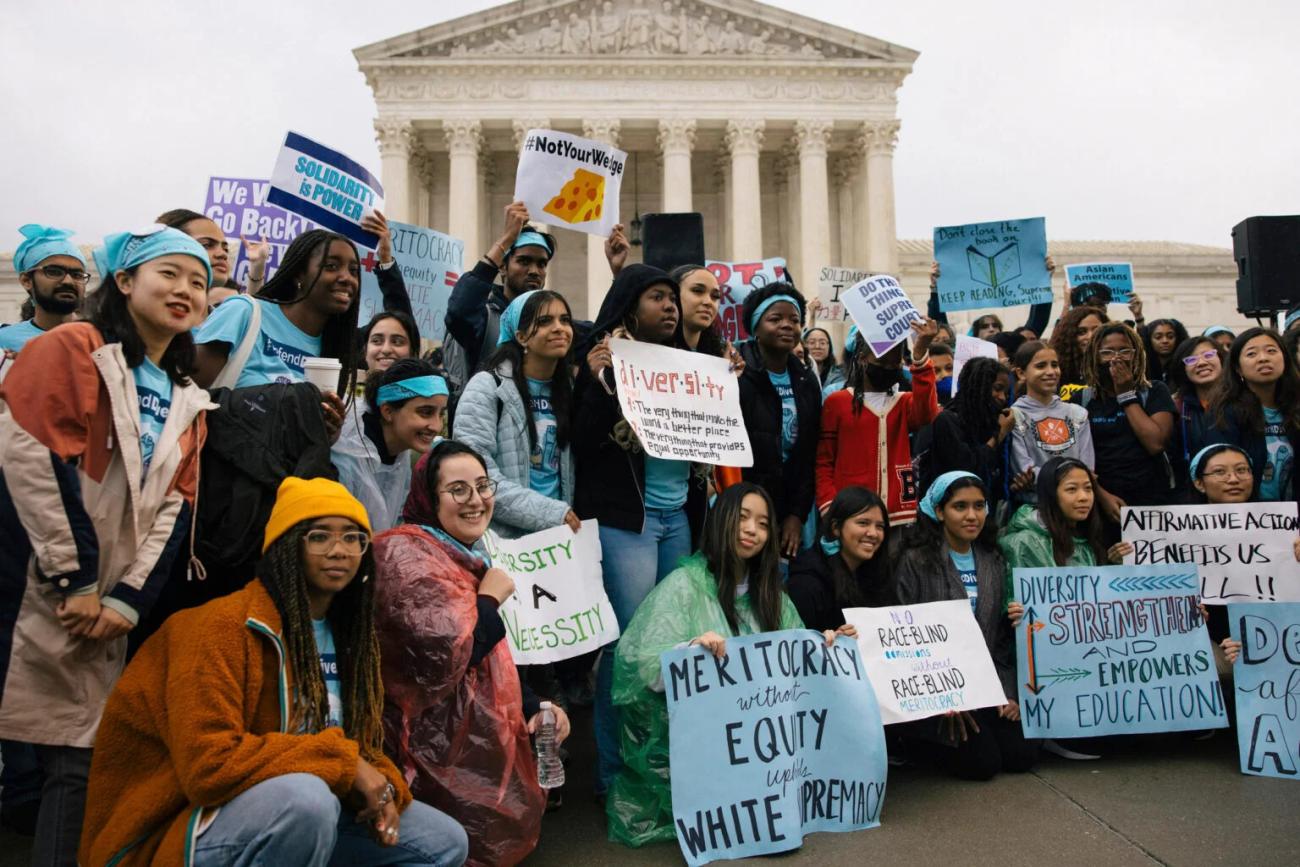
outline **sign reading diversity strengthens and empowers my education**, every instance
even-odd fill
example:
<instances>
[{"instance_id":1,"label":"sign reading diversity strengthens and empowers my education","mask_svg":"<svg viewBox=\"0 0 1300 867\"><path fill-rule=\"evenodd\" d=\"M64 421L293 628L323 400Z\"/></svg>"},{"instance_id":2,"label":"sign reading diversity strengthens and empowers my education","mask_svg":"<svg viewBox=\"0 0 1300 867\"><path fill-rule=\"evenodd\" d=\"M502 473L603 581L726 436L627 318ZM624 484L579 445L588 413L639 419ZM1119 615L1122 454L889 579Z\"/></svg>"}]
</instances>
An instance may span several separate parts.
<instances>
[{"instance_id":1,"label":"sign reading diversity strengthens and empowers my education","mask_svg":"<svg viewBox=\"0 0 1300 867\"><path fill-rule=\"evenodd\" d=\"M317 227L312 221L267 202L271 181L262 179L211 177L208 182L203 213L220 227L229 241L237 242L242 238L253 240L266 240L270 247L265 276L269 280L274 274L289 244L299 235ZM244 245L241 242L231 274L240 285L247 285L250 266Z\"/></svg>"},{"instance_id":2,"label":"sign reading diversity strengthens and empowers my education","mask_svg":"<svg viewBox=\"0 0 1300 867\"><path fill-rule=\"evenodd\" d=\"M394 263L391 267L400 268L421 338L441 342L445 332L444 318L450 294L462 269L464 242L428 228L396 221L389 221ZM364 323L383 309L383 300L375 270L379 263L374 253L368 252L361 261L361 302L358 321Z\"/></svg>"},{"instance_id":3,"label":"sign reading diversity strengthens and empowers my education","mask_svg":"<svg viewBox=\"0 0 1300 867\"><path fill-rule=\"evenodd\" d=\"M933 237L935 257L940 269L937 287L940 309L947 312L995 307L1003 307L1050 302L1052 297L1050 275L1046 268L1047 243L1044 218L1030 218L934 228Z\"/></svg>"},{"instance_id":4,"label":"sign reading diversity strengthens and empowers my education","mask_svg":"<svg viewBox=\"0 0 1300 867\"><path fill-rule=\"evenodd\" d=\"M836 322L849 321L849 313L841 297L844 292L872 275L870 271L833 266L822 266L818 276L818 298L821 302L822 307L818 317L819 321Z\"/></svg>"},{"instance_id":5,"label":"sign reading diversity strengthens and empowers my education","mask_svg":"<svg viewBox=\"0 0 1300 867\"><path fill-rule=\"evenodd\" d=\"M1292 779L1300 779L1300 603L1241 603L1227 606L1231 636L1242 643L1241 653L1233 667L1237 714L1237 726L1241 773Z\"/></svg>"},{"instance_id":6,"label":"sign reading diversity strengthens and empowers my education","mask_svg":"<svg viewBox=\"0 0 1300 867\"><path fill-rule=\"evenodd\" d=\"M373 249L377 246L378 237L360 227L361 219L375 210L383 210L383 189L378 179L356 161L297 133L289 132L276 161L267 198L270 203L309 218L322 226L345 236L362 246Z\"/></svg>"},{"instance_id":7,"label":"sign reading diversity strengthens and empowers my education","mask_svg":"<svg viewBox=\"0 0 1300 867\"><path fill-rule=\"evenodd\" d=\"M1085 283L1102 283L1110 288L1112 303L1126 302L1132 297L1133 288L1132 263L1083 263L1065 266L1067 285L1071 289Z\"/></svg>"},{"instance_id":8,"label":"sign reading diversity strengthens and empowers my education","mask_svg":"<svg viewBox=\"0 0 1300 867\"><path fill-rule=\"evenodd\" d=\"M875 275L862 280L840 295L860 333L877 357L882 356L907 338L911 322L925 319L895 278L888 275Z\"/></svg>"},{"instance_id":9,"label":"sign reading diversity strengthens and empowers my education","mask_svg":"<svg viewBox=\"0 0 1300 867\"><path fill-rule=\"evenodd\" d=\"M1121 514L1122 539L1133 544L1134 550L1125 561L1135 565L1185 563L1198 571L1200 593L1206 603L1261 601L1300 601L1300 564L1295 559L1294 546L1297 535L1297 503L1287 502L1157 507L1125 507Z\"/></svg>"},{"instance_id":10,"label":"sign reading diversity strengthens and empowers my education","mask_svg":"<svg viewBox=\"0 0 1300 867\"><path fill-rule=\"evenodd\" d=\"M1225 708L1209 637L1198 607L1199 580L1190 566L1119 566L1111 567L1062 567L1013 570L1015 597L1026 609L1016 632L1022 727L1026 736L1051 738L1165 732L1227 727Z\"/></svg>"},{"instance_id":11,"label":"sign reading diversity strengthens and empowers my education","mask_svg":"<svg viewBox=\"0 0 1300 867\"><path fill-rule=\"evenodd\" d=\"M619 221L619 197L627 154L611 145L548 129L531 129L525 135L517 170L514 199L525 203L533 221L606 237Z\"/></svg>"},{"instance_id":12,"label":"sign reading diversity strengthens and empowers my education","mask_svg":"<svg viewBox=\"0 0 1300 867\"><path fill-rule=\"evenodd\" d=\"M724 340L734 343L750 336L747 323L743 322L742 310L744 301L751 290L758 289L770 283L786 279L786 262L784 258L776 257L754 262L726 262L711 260L703 263L718 281L722 298L719 307L718 321Z\"/></svg>"},{"instance_id":13,"label":"sign reading diversity strengthens and empowers my education","mask_svg":"<svg viewBox=\"0 0 1300 867\"><path fill-rule=\"evenodd\" d=\"M674 821L681 850L689 865L790 850L801 846L803 834L820 831L852 831L878 826L885 792L887 767L882 724L874 695L866 679L855 641L841 636L829 647L820 634L806 630L787 630L726 639L726 655L719 660L697 646L670 650L660 656L670 723L670 763Z\"/></svg>"},{"instance_id":14,"label":"sign reading diversity strengthens and empowers my education","mask_svg":"<svg viewBox=\"0 0 1300 867\"><path fill-rule=\"evenodd\" d=\"M622 339L610 340L617 396L624 415L647 453L654 457L737 467L753 466L752 451L739 402L738 380L725 359L663 346Z\"/></svg>"}]
</instances>

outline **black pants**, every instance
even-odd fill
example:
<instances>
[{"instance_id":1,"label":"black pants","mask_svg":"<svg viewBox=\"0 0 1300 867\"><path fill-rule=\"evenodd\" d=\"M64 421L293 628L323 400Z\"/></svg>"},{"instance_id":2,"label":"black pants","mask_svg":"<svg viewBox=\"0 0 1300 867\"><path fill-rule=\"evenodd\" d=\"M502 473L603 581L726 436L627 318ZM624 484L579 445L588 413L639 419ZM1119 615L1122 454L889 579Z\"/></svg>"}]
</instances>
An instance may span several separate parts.
<instances>
[{"instance_id":1,"label":"black pants","mask_svg":"<svg viewBox=\"0 0 1300 867\"><path fill-rule=\"evenodd\" d=\"M996 709L988 708L971 712L980 731L967 730L967 739L952 745L936 742L927 738L923 740L909 738L909 748L928 754L938 764L960 779L987 781L1000 772L1024 772L1030 770L1037 762L1041 744L1040 740L1024 738L1020 721L1012 721L999 717ZM947 727L942 716L910 724L942 732Z\"/></svg>"}]
</instances>

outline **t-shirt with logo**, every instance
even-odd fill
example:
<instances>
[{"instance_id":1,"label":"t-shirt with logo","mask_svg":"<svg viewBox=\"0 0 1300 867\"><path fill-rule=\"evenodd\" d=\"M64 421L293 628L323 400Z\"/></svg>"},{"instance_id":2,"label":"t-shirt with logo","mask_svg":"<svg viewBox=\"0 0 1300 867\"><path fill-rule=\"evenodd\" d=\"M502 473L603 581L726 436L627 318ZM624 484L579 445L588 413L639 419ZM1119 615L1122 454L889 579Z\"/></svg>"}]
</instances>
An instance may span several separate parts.
<instances>
[{"instance_id":1,"label":"t-shirt with logo","mask_svg":"<svg viewBox=\"0 0 1300 867\"><path fill-rule=\"evenodd\" d=\"M536 444L532 446L530 456L530 488L546 497L557 500L562 499L559 450L557 446L557 424L551 399L551 382L528 378L529 406L533 419L536 436Z\"/></svg>"},{"instance_id":2,"label":"t-shirt with logo","mask_svg":"<svg viewBox=\"0 0 1300 867\"><path fill-rule=\"evenodd\" d=\"M328 713L327 726L343 727L343 704L341 690L341 682L336 654L334 638L328 620L318 620L312 619L315 640L321 666L322 674L328 697Z\"/></svg>"},{"instance_id":3,"label":"t-shirt with logo","mask_svg":"<svg viewBox=\"0 0 1300 867\"><path fill-rule=\"evenodd\" d=\"M1153 455L1148 452L1134 431L1124 410L1114 396L1103 397L1092 391L1079 395L1080 401L1090 395L1086 408L1089 417L1098 481L1107 492L1117 495L1130 505L1163 505L1172 501L1169 464L1163 451ZM1176 418L1178 413L1168 388L1163 382L1155 381L1139 393L1139 398L1146 413L1150 416L1165 412Z\"/></svg>"},{"instance_id":4,"label":"t-shirt with logo","mask_svg":"<svg viewBox=\"0 0 1300 867\"><path fill-rule=\"evenodd\" d=\"M1280 409L1272 408L1264 408L1265 427L1264 432L1267 457L1260 484L1260 500L1268 502L1286 501L1292 499L1292 481L1294 457L1290 441L1285 428L1284 417Z\"/></svg>"},{"instance_id":5,"label":"t-shirt with logo","mask_svg":"<svg viewBox=\"0 0 1300 867\"><path fill-rule=\"evenodd\" d=\"M0 327L0 350L15 351L21 350L29 340L47 332L35 325L34 319L21 322L6 326Z\"/></svg>"},{"instance_id":6,"label":"t-shirt with logo","mask_svg":"<svg viewBox=\"0 0 1300 867\"><path fill-rule=\"evenodd\" d=\"M782 430L781 434L782 456L783 461L788 459L797 435L798 429L797 407L789 369L782 373L767 371L768 376L781 400L782 410Z\"/></svg>"},{"instance_id":7,"label":"t-shirt with logo","mask_svg":"<svg viewBox=\"0 0 1300 867\"><path fill-rule=\"evenodd\" d=\"M977 610L978 590L975 555L972 550L962 553L949 549L950 557L956 569L969 598L973 614Z\"/></svg>"},{"instance_id":8,"label":"t-shirt with logo","mask_svg":"<svg viewBox=\"0 0 1300 867\"><path fill-rule=\"evenodd\" d=\"M240 295L232 297L217 307L197 330L194 339L196 344L227 343L232 357L241 344L251 321L252 303L260 304L261 322L259 339L250 353L236 384L238 388L279 383L293 383L306 381L304 373L305 359L320 356L322 338L308 335L296 327L285 315L281 305Z\"/></svg>"},{"instance_id":9,"label":"t-shirt with logo","mask_svg":"<svg viewBox=\"0 0 1300 867\"><path fill-rule=\"evenodd\" d=\"M138 398L142 464L142 476L147 472L157 443L161 436L170 409L172 384L168 376L146 357L132 372Z\"/></svg>"}]
</instances>

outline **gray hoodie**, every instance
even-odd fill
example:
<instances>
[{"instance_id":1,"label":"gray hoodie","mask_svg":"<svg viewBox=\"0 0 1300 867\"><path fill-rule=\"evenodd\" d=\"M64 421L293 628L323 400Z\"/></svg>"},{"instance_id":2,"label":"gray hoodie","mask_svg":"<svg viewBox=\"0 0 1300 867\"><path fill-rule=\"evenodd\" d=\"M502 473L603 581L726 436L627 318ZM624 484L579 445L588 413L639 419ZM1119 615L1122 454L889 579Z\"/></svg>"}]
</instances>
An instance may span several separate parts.
<instances>
[{"instance_id":1,"label":"gray hoodie","mask_svg":"<svg viewBox=\"0 0 1300 867\"><path fill-rule=\"evenodd\" d=\"M1095 469L1094 453L1087 410L1081 406L1064 402L1055 395L1049 404L1043 404L1028 394L1017 399L1012 408L1016 421L1011 436L1011 466L1008 473L1013 477L1028 468L1034 468L1036 478L1038 468L1053 457L1070 457L1078 459L1091 469ZM1020 492L1017 502L1034 502L1035 496L1032 489Z\"/></svg>"}]
</instances>

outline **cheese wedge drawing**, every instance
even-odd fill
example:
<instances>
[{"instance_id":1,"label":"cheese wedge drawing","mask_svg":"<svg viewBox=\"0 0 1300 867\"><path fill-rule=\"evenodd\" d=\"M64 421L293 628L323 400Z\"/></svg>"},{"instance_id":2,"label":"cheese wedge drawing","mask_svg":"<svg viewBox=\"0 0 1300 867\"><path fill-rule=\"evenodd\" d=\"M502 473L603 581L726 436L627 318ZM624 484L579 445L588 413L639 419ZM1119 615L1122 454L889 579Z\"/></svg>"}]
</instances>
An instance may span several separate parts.
<instances>
[{"instance_id":1,"label":"cheese wedge drawing","mask_svg":"<svg viewBox=\"0 0 1300 867\"><path fill-rule=\"evenodd\" d=\"M601 175L579 168L571 179L565 183L561 191L542 210L571 224L600 220L605 190L605 178Z\"/></svg>"}]
</instances>

